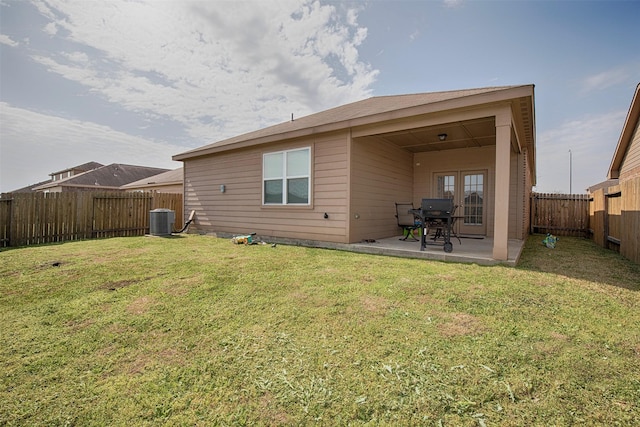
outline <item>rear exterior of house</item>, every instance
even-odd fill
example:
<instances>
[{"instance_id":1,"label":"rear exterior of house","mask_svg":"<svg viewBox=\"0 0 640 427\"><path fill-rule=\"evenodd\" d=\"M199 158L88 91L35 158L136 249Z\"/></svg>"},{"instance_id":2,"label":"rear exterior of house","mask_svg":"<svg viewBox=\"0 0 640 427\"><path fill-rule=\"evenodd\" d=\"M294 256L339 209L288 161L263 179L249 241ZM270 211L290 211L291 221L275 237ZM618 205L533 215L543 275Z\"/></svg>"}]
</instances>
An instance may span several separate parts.
<instances>
[{"instance_id":1,"label":"rear exterior of house","mask_svg":"<svg viewBox=\"0 0 640 427\"><path fill-rule=\"evenodd\" d=\"M399 231L395 218L395 202L412 202L418 208L422 198L452 197L458 206L456 214L464 217L459 223L459 234L494 237L494 259L506 259L507 239L524 239L528 232L529 194L535 182L535 154L533 85L528 85L372 98L243 135L174 156L184 162L184 184L185 212L196 211L192 232L239 234L255 232L261 236L310 241L350 243L395 236Z\"/></svg>"}]
</instances>

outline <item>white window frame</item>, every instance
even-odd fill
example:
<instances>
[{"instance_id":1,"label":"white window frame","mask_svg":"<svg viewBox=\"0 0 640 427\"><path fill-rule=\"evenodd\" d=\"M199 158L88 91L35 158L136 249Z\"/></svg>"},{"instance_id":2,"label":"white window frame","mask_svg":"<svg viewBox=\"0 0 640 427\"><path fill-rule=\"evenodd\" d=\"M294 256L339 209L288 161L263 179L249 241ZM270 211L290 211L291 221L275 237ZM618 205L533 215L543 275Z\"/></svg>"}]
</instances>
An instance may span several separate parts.
<instances>
[{"instance_id":1,"label":"white window frame","mask_svg":"<svg viewBox=\"0 0 640 427\"><path fill-rule=\"evenodd\" d=\"M312 185L311 180L311 162L312 152L311 147L304 147L294 149L263 153L262 176L262 204L265 206L310 206L311 204ZM307 203L293 203L288 201L288 181L291 179L299 179L304 178L308 179L307 198ZM307 160L307 174L299 175L289 175L287 169L287 159L290 153L301 151L305 151L308 153ZM267 203L265 200L265 185L266 181L273 181L278 179L282 180L282 203ZM282 154L282 174L278 177L273 177L265 178L266 165L265 164L267 156L277 155L278 154Z\"/></svg>"}]
</instances>

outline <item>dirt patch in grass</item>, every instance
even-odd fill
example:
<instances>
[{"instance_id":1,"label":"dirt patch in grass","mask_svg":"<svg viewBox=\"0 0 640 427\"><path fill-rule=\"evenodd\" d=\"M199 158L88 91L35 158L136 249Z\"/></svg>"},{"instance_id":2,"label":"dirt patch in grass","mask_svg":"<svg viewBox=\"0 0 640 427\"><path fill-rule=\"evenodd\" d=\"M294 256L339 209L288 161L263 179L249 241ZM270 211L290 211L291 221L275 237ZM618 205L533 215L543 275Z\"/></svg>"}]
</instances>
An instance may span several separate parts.
<instances>
[{"instance_id":1,"label":"dirt patch in grass","mask_svg":"<svg viewBox=\"0 0 640 427\"><path fill-rule=\"evenodd\" d=\"M126 373L133 375L142 373L145 369L147 365L149 365L150 361L149 357L145 356L140 356L129 364L126 369Z\"/></svg>"},{"instance_id":2,"label":"dirt patch in grass","mask_svg":"<svg viewBox=\"0 0 640 427\"><path fill-rule=\"evenodd\" d=\"M65 263L59 260L54 260L44 263L43 263L37 266L37 269L46 269L50 268L59 267L63 265Z\"/></svg>"},{"instance_id":3,"label":"dirt patch in grass","mask_svg":"<svg viewBox=\"0 0 640 427\"><path fill-rule=\"evenodd\" d=\"M138 298L129 304L126 308L128 313L136 315L140 315L146 313L149 309L149 308L155 304L155 300L148 296L144 296Z\"/></svg>"},{"instance_id":4,"label":"dirt patch in grass","mask_svg":"<svg viewBox=\"0 0 640 427\"><path fill-rule=\"evenodd\" d=\"M477 317L464 313L452 313L444 316L445 321L437 326L438 332L445 337L451 337L467 335L477 335L483 333L486 329L482 323Z\"/></svg>"},{"instance_id":5,"label":"dirt patch in grass","mask_svg":"<svg viewBox=\"0 0 640 427\"><path fill-rule=\"evenodd\" d=\"M286 412L280 411L277 410L277 400L272 393L266 392L259 400L259 405L261 417L269 425L287 425L291 422L290 418Z\"/></svg>"},{"instance_id":6,"label":"dirt patch in grass","mask_svg":"<svg viewBox=\"0 0 640 427\"><path fill-rule=\"evenodd\" d=\"M107 282L99 286L98 289L103 290L108 290L113 291L133 285L139 283L144 282L155 278L152 276L145 277L136 279L128 279L116 281Z\"/></svg>"},{"instance_id":7,"label":"dirt patch in grass","mask_svg":"<svg viewBox=\"0 0 640 427\"><path fill-rule=\"evenodd\" d=\"M442 282L446 282L445 283L449 282L453 282L456 278L453 274L443 273L439 274L436 274L433 279L435 280L436 279Z\"/></svg>"},{"instance_id":8,"label":"dirt patch in grass","mask_svg":"<svg viewBox=\"0 0 640 427\"><path fill-rule=\"evenodd\" d=\"M84 330L88 328L94 324L95 323L94 319L84 319L82 320L73 320L66 323L66 325L71 331L75 332Z\"/></svg>"},{"instance_id":9,"label":"dirt patch in grass","mask_svg":"<svg viewBox=\"0 0 640 427\"><path fill-rule=\"evenodd\" d=\"M289 294L291 299L292 300L301 302L305 302L309 300L309 295L305 292L299 290L295 290Z\"/></svg>"},{"instance_id":10,"label":"dirt patch in grass","mask_svg":"<svg viewBox=\"0 0 640 427\"><path fill-rule=\"evenodd\" d=\"M370 295L366 295L360 298L363 309L371 313L379 314L384 315L390 307L390 302L386 298L375 296Z\"/></svg>"},{"instance_id":11,"label":"dirt patch in grass","mask_svg":"<svg viewBox=\"0 0 640 427\"><path fill-rule=\"evenodd\" d=\"M571 341L569 336L554 331L549 334L551 339L552 340L548 341L539 342L535 344L535 348L537 352L533 357L534 360L542 360L550 355L554 355L560 353L567 343Z\"/></svg>"},{"instance_id":12,"label":"dirt patch in grass","mask_svg":"<svg viewBox=\"0 0 640 427\"><path fill-rule=\"evenodd\" d=\"M553 332L550 333L550 337L555 340L562 341L568 341L569 339L569 337L567 335L553 331Z\"/></svg>"},{"instance_id":13,"label":"dirt patch in grass","mask_svg":"<svg viewBox=\"0 0 640 427\"><path fill-rule=\"evenodd\" d=\"M139 280L120 280L122 281L108 282L103 284L97 289L105 290L109 290L113 291L119 289L132 285L139 282Z\"/></svg>"},{"instance_id":14,"label":"dirt patch in grass","mask_svg":"<svg viewBox=\"0 0 640 427\"><path fill-rule=\"evenodd\" d=\"M169 295L178 297L187 295L189 292L191 288L185 284L183 283L171 283L171 284L164 287L164 291Z\"/></svg>"}]
</instances>

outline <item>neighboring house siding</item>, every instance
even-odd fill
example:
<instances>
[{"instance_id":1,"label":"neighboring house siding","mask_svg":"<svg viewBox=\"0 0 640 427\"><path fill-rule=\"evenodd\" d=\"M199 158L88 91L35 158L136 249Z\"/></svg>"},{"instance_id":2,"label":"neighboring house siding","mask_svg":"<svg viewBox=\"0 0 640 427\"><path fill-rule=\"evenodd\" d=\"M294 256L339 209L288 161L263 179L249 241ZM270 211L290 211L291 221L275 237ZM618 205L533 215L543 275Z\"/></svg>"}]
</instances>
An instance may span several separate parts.
<instances>
[{"instance_id":1,"label":"neighboring house siding","mask_svg":"<svg viewBox=\"0 0 640 427\"><path fill-rule=\"evenodd\" d=\"M366 239L390 237L400 234L395 216L395 202L410 202L412 198L413 162L412 154L392 144L378 141L373 138L361 138L354 140L352 145L351 186L351 215L350 242L359 242Z\"/></svg>"},{"instance_id":2,"label":"neighboring house siding","mask_svg":"<svg viewBox=\"0 0 640 427\"><path fill-rule=\"evenodd\" d=\"M196 211L195 229L201 232L218 232L240 234L254 232L263 237L276 236L285 238L319 240L333 242L345 242L347 191L347 133L343 132L317 137L304 138L286 143L262 146L194 159L185 163L185 212ZM264 153L311 146L312 150L311 206L262 206L262 159ZM225 185L225 193L220 192L220 185ZM324 213L329 215L329 219L324 219Z\"/></svg>"},{"instance_id":3,"label":"neighboring house siding","mask_svg":"<svg viewBox=\"0 0 640 427\"><path fill-rule=\"evenodd\" d=\"M636 176L640 176L640 120L638 120L627 151L620 167L620 180L625 180Z\"/></svg>"}]
</instances>

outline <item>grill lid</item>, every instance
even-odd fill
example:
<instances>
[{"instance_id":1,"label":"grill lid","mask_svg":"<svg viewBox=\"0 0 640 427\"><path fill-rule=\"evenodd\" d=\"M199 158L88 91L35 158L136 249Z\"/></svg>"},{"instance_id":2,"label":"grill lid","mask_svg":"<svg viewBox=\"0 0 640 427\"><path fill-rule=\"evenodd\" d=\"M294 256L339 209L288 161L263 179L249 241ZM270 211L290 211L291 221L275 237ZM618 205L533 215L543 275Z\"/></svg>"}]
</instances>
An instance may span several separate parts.
<instances>
[{"instance_id":1,"label":"grill lid","mask_svg":"<svg viewBox=\"0 0 640 427\"><path fill-rule=\"evenodd\" d=\"M445 218L450 216L454 208L453 199L422 199L421 208L423 215L431 217Z\"/></svg>"}]
</instances>

